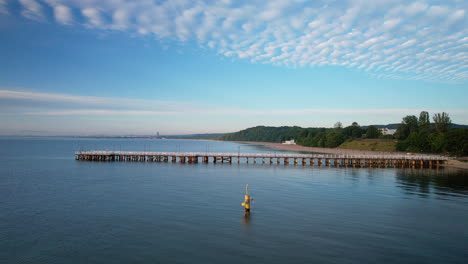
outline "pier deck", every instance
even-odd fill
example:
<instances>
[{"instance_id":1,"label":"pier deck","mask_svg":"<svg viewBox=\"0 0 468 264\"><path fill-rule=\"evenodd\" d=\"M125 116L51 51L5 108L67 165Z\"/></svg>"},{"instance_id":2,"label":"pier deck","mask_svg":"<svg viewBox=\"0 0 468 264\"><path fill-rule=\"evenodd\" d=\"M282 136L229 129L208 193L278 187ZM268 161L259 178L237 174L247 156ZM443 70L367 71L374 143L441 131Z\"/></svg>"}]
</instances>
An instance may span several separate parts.
<instances>
[{"instance_id":1,"label":"pier deck","mask_svg":"<svg viewBox=\"0 0 468 264\"><path fill-rule=\"evenodd\" d=\"M80 151L75 153L76 160L85 161L101 161L156 162L205 163L234 163L232 162L240 163L242 160L248 163L274 164L312 166L334 166L338 167L342 166L363 167L408 167L431 168L436 167L446 162L450 158L436 155L347 155L331 154L300 154L278 153L224 153L202 152L141 152L119 151Z\"/></svg>"}]
</instances>

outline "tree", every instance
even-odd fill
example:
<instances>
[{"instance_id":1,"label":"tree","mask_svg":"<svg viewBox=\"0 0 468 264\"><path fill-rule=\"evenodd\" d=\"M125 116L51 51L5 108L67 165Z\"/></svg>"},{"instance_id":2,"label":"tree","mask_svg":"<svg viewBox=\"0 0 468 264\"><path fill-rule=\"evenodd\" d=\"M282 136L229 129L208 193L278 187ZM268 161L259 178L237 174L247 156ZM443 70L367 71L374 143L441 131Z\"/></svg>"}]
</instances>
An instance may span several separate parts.
<instances>
[{"instance_id":1,"label":"tree","mask_svg":"<svg viewBox=\"0 0 468 264\"><path fill-rule=\"evenodd\" d=\"M371 125L372 126L369 126L366 133L366 137L369 138L377 138L381 135L381 131L377 128L376 127Z\"/></svg>"},{"instance_id":2,"label":"tree","mask_svg":"<svg viewBox=\"0 0 468 264\"><path fill-rule=\"evenodd\" d=\"M334 128L337 129L341 129L343 127L341 122L337 122L334 124Z\"/></svg>"},{"instance_id":3,"label":"tree","mask_svg":"<svg viewBox=\"0 0 468 264\"><path fill-rule=\"evenodd\" d=\"M420 129L425 129L429 128L430 123L429 118L429 113L426 111L422 111L420 114L419 118L418 123Z\"/></svg>"},{"instance_id":4,"label":"tree","mask_svg":"<svg viewBox=\"0 0 468 264\"><path fill-rule=\"evenodd\" d=\"M362 129L360 127L356 127L358 128L353 129L352 134L352 138L361 138L362 136Z\"/></svg>"},{"instance_id":5,"label":"tree","mask_svg":"<svg viewBox=\"0 0 468 264\"><path fill-rule=\"evenodd\" d=\"M342 132L347 139L361 138L362 134L362 130L358 123L357 122L353 122L351 126L348 126L344 128Z\"/></svg>"},{"instance_id":6,"label":"tree","mask_svg":"<svg viewBox=\"0 0 468 264\"><path fill-rule=\"evenodd\" d=\"M451 120L448 114L444 112L440 113L438 113L434 114L433 118L435 125L436 131L441 133L446 132L450 129L451 124Z\"/></svg>"},{"instance_id":7,"label":"tree","mask_svg":"<svg viewBox=\"0 0 468 264\"><path fill-rule=\"evenodd\" d=\"M326 133L326 147L332 147L332 148L336 147L340 145L344 142L345 139L343 134L339 131L335 131L331 130Z\"/></svg>"},{"instance_id":8,"label":"tree","mask_svg":"<svg viewBox=\"0 0 468 264\"><path fill-rule=\"evenodd\" d=\"M437 153L443 152L446 148L446 143L447 145L446 139L443 133L432 133L428 136L428 140L430 143L430 152Z\"/></svg>"},{"instance_id":9,"label":"tree","mask_svg":"<svg viewBox=\"0 0 468 264\"><path fill-rule=\"evenodd\" d=\"M403 118L403 122L407 125L410 133L415 132L417 132L419 127L418 123L418 119L413 115L409 116L407 116Z\"/></svg>"},{"instance_id":10,"label":"tree","mask_svg":"<svg viewBox=\"0 0 468 264\"><path fill-rule=\"evenodd\" d=\"M416 132L412 132L405 141L406 145L406 149L404 149L405 151L414 152L419 152L421 151L420 147L418 143L418 133Z\"/></svg>"},{"instance_id":11,"label":"tree","mask_svg":"<svg viewBox=\"0 0 468 264\"><path fill-rule=\"evenodd\" d=\"M468 154L468 129L453 129L445 133L446 149L446 150L452 154L462 156L467 156Z\"/></svg>"},{"instance_id":12,"label":"tree","mask_svg":"<svg viewBox=\"0 0 468 264\"><path fill-rule=\"evenodd\" d=\"M407 116L403 118L402 123L398 126L396 134L396 137L401 140L403 140L407 138L410 134L414 132L418 132L419 127L418 124L418 120L416 116L412 115L411 116Z\"/></svg>"},{"instance_id":13,"label":"tree","mask_svg":"<svg viewBox=\"0 0 468 264\"><path fill-rule=\"evenodd\" d=\"M353 122L352 125L352 130L351 137L354 138L361 138L362 136L362 130L358 123L357 122Z\"/></svg>"}]
</instances>

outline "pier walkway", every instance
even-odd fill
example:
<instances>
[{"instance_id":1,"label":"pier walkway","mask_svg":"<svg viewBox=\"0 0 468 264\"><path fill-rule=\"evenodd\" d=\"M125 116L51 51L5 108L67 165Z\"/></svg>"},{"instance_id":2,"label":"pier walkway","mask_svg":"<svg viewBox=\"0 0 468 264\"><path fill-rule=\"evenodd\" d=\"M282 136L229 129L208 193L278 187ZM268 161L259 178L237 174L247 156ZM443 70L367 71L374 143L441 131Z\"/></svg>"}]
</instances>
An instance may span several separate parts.
<instances>
[{"instance_id":1,"label":"pier walkway","mask_svg":"<svg viewBox=\"0 0 468 264\"><path fill-rule=\"evenodd\" d=\"M157 162L202 163L227 163L240 162L250 163L294 165L313 166L334 166L338 167L342 166L363 167L410 167L429 168L436 167L446 162L450 158L436 155L394 155L390 154L380 155L350 155L328 154L301 154L279 153L223 153L201 152L141 152L119 151L80 151L75 153L76 160L85 161L98 161Z\"/></svg>"}]
</instances>

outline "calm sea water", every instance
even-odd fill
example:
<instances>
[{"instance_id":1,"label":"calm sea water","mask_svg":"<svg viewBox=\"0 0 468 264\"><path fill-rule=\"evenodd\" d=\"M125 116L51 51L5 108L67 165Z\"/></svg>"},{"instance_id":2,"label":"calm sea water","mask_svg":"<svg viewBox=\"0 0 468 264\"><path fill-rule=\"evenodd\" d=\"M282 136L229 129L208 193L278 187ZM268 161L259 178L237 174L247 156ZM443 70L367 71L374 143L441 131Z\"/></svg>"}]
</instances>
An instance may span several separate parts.
<instances>
[{"instance_id":1,"label":"calm sea water","mask_svg":"<svg viewBox=\"0 0 468 264\"><path fill-rule=\"evenodd\" d=\"M74 152L81 149L235 152L276 152L264 147L223 142L176 140L39 138L0 138L0 263L311 263L466 263L468 259L468 173L464 171L443 170L322 168L312 167L252 164L218 164L128 163L82 162L74 160ZM247 182L254 200L250 218L244 218L241 204Z\"/></svg>"}]
</instances>

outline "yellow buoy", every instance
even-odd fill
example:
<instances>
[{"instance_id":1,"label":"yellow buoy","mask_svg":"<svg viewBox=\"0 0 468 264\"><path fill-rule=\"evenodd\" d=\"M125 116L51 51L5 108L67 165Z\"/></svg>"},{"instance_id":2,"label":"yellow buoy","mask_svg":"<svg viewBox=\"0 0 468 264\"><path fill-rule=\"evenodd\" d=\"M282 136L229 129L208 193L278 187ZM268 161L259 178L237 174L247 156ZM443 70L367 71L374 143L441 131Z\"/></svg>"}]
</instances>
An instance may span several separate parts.
<instances>
[{"instance_id":1,"label":"yellow buoy","mask_svg":"<svg viewBox=\"0 0 468 264\"><path fill-rule=\"evenodd\" d=\"M246 186L246 193L244 198L244 202L240 204L245 208L245 213L246 215L250 213L250 210L252 198L249 196L248 189L248 183Z\"/></svg>"}]
</instances>

